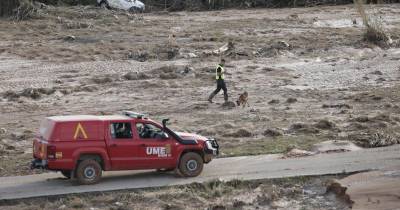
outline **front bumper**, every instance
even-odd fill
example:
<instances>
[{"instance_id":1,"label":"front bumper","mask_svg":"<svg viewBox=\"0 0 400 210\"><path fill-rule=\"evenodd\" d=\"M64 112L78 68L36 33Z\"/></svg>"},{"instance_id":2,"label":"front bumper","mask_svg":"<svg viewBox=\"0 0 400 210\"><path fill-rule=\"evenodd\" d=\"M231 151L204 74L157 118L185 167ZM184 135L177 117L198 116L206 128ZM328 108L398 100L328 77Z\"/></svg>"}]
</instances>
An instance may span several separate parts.
<instances>
[{"instance_id":1,"label":"front bumper","mask_svg":"<svg viewBox=\"0 0 400 210\"><path fill-rule=\"evenodd\" d=\"M217 141L218 140L212 139L207 139L205 143L205 147L204 151L205 155L204 160L206 163L210 162L213 158L219 155L219 145Z\"/></svg>"},{"instance_id":2,"label":"front bumper","mask_svg":"<svg viewBox=\"0 0 400 210\"><path fill-rule=\"evenodd\" d=\"M31 162L31 169L47 169L48 164L47 160L35 159L32 161Z\"/></svg>"}]
</instances>

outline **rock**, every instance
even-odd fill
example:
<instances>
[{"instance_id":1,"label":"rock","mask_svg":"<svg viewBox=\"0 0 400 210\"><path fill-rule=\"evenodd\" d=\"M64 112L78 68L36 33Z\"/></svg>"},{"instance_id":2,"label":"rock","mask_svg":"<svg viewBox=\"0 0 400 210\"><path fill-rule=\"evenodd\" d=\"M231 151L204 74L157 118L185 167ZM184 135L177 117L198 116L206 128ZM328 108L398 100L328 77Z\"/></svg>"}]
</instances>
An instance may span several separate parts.
<instances>
[{"instance_id":1,"label":"rock","mask_svg":"<svg viewBox=\"0 0 400 210\"><path fill-rule=\"evenodd\" d=\"M334 104L326 105L328 104L324 104L323 103L322 108L340 108L338 109L342 108L351 109L352 107L350 105L346 104Z\"/></svg>"},{"instance_id":2,"label":"rock","mask_svg":"<svg viewBox=\"0 0 400 210\"><path fill-rule=\"evenodd\" d=\"M269 101L268 104L278 104L280 101L277 99L273 99Z\"/></svg>"},{"instance_id":3,"label":"rock","mask_svg":"<svg viewBox=\"0 0 400 210\"><path fill-rule=\"evenodd\" d=\"M245 129L242 128L240 129L235 132L228 134L227 134L224 136L231 137L251 137L252 135L253 134L249 131Z\"/></svg>"},{"instance_id":4,"label":"rock","mask_svg":"<svg viewBox=\"0 0 400 210\"><path fill-rule=\"evenodd\" d=\"M309 151L297 149L295 148L289 151L289 152L285 154L285 157L289 158L296 157L301 157L314 155L315 153Z\"/></svg>"},{"instance_id":5,"label":"rock","mask_svg":"<svg viewBox=\"0 0 400 210\"><path fill-rule=\"evenodd\" d=\"M15 133L11 133L11 138L15 140L21 140L26 139L26 135L24 133L14 132Z\"/></svg>"},{"instance_id":6,"label":"rock","mask_svg":"<svg viewBox=\"0 0 400 210\"><path fill-rule=\"evenodd\" d=\"M31 88L27 88L25 89L24 89L20 95L26 97L34 99L37 99L41 98L41 94L38 90L38 89Z\"/></svg>"},{"instance_id":7,"label":"rock","mask_svg":"<svg viewBox=\"0 0 400 210\"><path fill-rule=\"evenodd\" d=\"M109 83L113 82L113 78L109 75L104 75L106 76L96 76L91 79L94 83L98 84L102 84Z\"/></svg>"},{"instance_id":8,"label":"rock","mask_svg":"<svg viewBox=\"0 0 400 210\"><path fill-rule=\"evenodd\" d=\"M285 41L278 41L277 44L276 48L281 49L286 49L290 48L290 44L289 44Z\"/></svg>"},{"instance_id":9,"label":"rock","mask_svg":"<svg viewBox=\"0 0 400 210\"><path fill-rule=\"evenodd\" d=\"M177 73L171 72L169 73L160 73L159 77L161 78L159 79L164 79L166 80L171 79L175 79L179 78L179 75Z\"/></svg>"},{"instance_id":10,"label":"rock","mask_svg":"<svg viewBox=\"0 0 400 210\"><path fill-rule=\"evenodd\" d=\"M347 187L342 186L338 180L332 180L328 183L327 184L327 192L331 192L335 194L339 197L343 198L350 203L351 203L351 201L349 197L346 193Z\"/></svg>"},{"instance_id":11,"label":"rock","mask_svg":"<svg viewBox=\"0 0 400 210\"><path fill-rule=\"evenodd\" d=\"M119 202L115 202L114 204L121 207L121 206L125 205L123 203Z\"/></svg>"},{"instance_id":12,"label":"rock","mask_svg":"<svg viewBox=\"0 0 400 210\"><path fill-rule=\"evenodd\" d=\"M140 72L129 72L122 77L125 78L127 80L137 80L148 79L151 77L146 74L142 72L138 73Z\"/></svg>"},{"instance_id":13,"label":"rock","mask_svg":"<svg viewBox=\"0 0 400 210\"><path fill-rule=\"evenodd\" d=\"M319 121L315 124L315 126L316 128L323 129L327 130L332 129L335 127L335 124L332 122L328 120L324 119Z\"/></svg>"},{"instance_id":14,"label":"rock","mask_svg":"<svg viewBox=\"0 0 400 210\"><path fill-rule=\"evenodd\" d=\"M228 101L224 102L221 106L224 108L231 109L236 107L236 104L234 102L230 101Z\"/></svg>"},{"instance_id":15,"label":"rock","mask_svg":"<svg viewBox=\"0 0 400 210\"><path fill-rule=\"evenodd\" d=\"M349 141L333 140L331 141L327 141L319 143L313 145L312 151L318 153L338 152L353 151L357 151L363 149L357 146L353 143Z\"/></svg>"},{"instance_id":16,"label":"rock","mask_svg":"<svg viewBox=\"0 0 400 210\"><path fill-rule=\"evenodd\" d=\"M295 123L290 126L289 131L296 132L298 132L310 134L314 134L319 133L319 130L307 124L301 123Z\"/></svg>"},{"instance_id":17,"label":"rock","mask_svg":"<svg viewBox=\"0 0 400 210\"><path fill-rule=\"evenodd\" d=\"M222 54L226 54L231 51L234 50L235 47L234 46L233 42L229 42L227 43L218 49L213 51L212 53L217 55Z\"/></svg>"},{"instance_id":18,"label":"rock","mask_svg":"<svg viewBox=\"0 0 400 210\"><path fill-rule=\"evenodd\" d=\"M386 79L381 77L375 80L378 84L379 83L386 81Z\"/></svg>"},{"instance_id":19,"label":"rock","mask_svg":"<svg viewBox=\"0 0 400 210\"><path fill-rule=\"evenodd\" d=\"M61 205L61 206L57 208L59 209L65 209L66 207L66 205Z\"/></svg>"},{"instance_id":20,"label":"rock","mask_svg":"<svg viewBox=\"0 0 400 210\"><path fill-rule=\"evenodd\" d=\"M10 90L9 90L3 93L3 97L8 99L11 100L15 100L19 98L21 96L14 91Z\"/></svg>"},{"instance_id":21,"label":"rock","mask_svg":"<svg viewBox=\"0 0 400 210\"><path fill-rule=\"evenodd\" d=\"M297 102L297 99L295 98L288 98L286 101L286 103L293 103Z\"/></svg>"},{"instance_id":22,"label":"rock","mask_svg":"<svg viewBox=\"0 0 400 210\"><path fill-rule=\"evenodd\" d=\"M150 54L148 52L144 51L138 51L134 53L130 52L128 53L127 58L130 59L136 60L140 62L144 62L150 59Z\"/></svg>"},{"instance_id":23,"label":"rock","mask_svg":"<svg viewBox=\"0 0 400 210\"><path fill-rule=\"evenodd\" d=\"M6 128L0 128L0 134L6 134L7 132Z\"/></svg>"},{"instance_id":24,"label":"rock","mask_svg":"<svg viewBox=\"0 0 400 210\"><path fill-rule=\"evenodd\" d=\"M384 74L380 71L379 70L371 72L371 74L379 75L383 75Z\"/></svg>"},{"instance_id":25,"label":"rock","mask_svg":"<svg viewBox=\"0 0 400 210\"><path fill-rule=\"evenodd\" d=\"M64 41L75 41L76 39L76 37L72 35L67 35L69 36L64 37Z\"/></svg>"},{"instance_id":26,"label":"rock","mask_svg":"<svg viewBox=\"0 0 400 210\"><path fill-rule=\"evenodd\" d=\"M266 129L263 133L264 136L274 137L281 136L284 134L280 131L276 129Z\"/></svg>"},{"instance_id":27,"label":"rock","mask_svg":"<svg viewBox=\"0 0 400 210\"><path fill-rule=\"evenodd\" d=\"M360 116L354 119L354 120L358 122L368 122L369 121L369 117L367 116Z\"/></svg>"}]
</instances>

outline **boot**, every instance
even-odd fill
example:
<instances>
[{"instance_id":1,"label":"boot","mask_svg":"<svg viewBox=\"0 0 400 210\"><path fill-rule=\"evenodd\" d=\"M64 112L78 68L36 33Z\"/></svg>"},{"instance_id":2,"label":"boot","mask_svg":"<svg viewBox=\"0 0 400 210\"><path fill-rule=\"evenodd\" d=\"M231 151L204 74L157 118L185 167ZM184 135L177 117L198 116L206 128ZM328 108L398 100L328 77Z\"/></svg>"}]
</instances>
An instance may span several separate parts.
<instances>
[{"instance_id":1,"label":"boot","mask_svg":"<svg viewBox=\"0 0 400 210\"><path fill-rule=\"evenodd\" d=\"M213 100L213 98L216 94L213 92L212 92L209 97L208 100L210 103L213 103L212 98Z\"/></svg>"},{"instance_id":2,"label":"boot","mask_svg":"<svg viewBox=\"0 0 400 210\"><path fill-rule=\"evenodd\" d=\"M228 102L228 94L224 94L224 98L225 102Z\"/></svg>"}]
</instances>

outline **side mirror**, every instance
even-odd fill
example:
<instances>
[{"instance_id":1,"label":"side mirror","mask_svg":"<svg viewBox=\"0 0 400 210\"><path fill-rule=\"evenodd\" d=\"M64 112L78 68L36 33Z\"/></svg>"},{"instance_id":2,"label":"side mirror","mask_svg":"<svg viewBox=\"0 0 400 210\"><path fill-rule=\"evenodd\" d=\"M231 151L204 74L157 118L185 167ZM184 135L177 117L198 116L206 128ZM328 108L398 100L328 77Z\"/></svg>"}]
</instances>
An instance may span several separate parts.
<instances>
[{"instance_id":1,"label":"side mirror","mask_svg":"<svg viewBox=\"0 0 400 210\"><path fill-rule=\"evenodd\" d=\"M164 129L166 127L166 123L170 120L168 119L163 119L162 122Z\"/></svg>"},{"instance_id":2,"label":"side mirror","mask_svg":"<svg viewBox=\"0 0 400 210\"><path fill-rule=\"evenodd\" d=\"M169 135L167 133L163 132L162 131L161 138L165 140L169 138Z\"/></svg>"}]
</instances>

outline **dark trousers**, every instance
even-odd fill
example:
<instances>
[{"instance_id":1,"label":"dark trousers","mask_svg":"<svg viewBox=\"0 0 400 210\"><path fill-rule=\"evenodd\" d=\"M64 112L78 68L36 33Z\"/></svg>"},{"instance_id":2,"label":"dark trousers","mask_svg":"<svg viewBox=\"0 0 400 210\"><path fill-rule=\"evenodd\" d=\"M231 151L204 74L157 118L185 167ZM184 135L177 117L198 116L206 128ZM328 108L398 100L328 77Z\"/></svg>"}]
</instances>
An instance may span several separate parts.
<instances>
[{"instance_id":1,"label":"dark trousers","mask_svg":"<svg viewBox=\"0 0 400 210\"><path fill-rule=\"evenodd\" d=\"M224 91L224 99L226 100L228 99L228 95L226 85L223 79L218 79L217 82L217 87L215 91L213 92L214 94L215 95L219 93L221 89Z\"/></svg>"}]
</instances>

